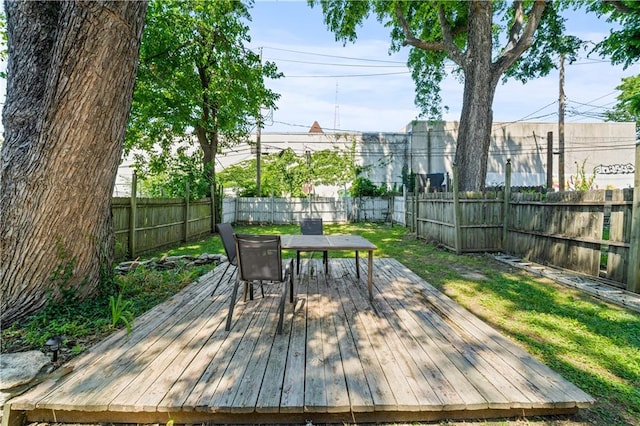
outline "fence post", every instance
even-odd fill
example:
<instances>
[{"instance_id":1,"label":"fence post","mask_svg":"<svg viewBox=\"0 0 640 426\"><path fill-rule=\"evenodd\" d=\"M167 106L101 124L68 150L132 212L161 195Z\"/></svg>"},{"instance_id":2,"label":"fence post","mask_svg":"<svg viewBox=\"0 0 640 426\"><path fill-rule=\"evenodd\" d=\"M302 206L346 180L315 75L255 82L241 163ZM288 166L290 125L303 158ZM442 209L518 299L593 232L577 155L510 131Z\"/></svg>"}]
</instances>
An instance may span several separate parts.
<instances>
[{"instance_id":1,"label":"fence post","mask_svg":"<svg viewBox=\"0 0 640 426\"><path fill-rule=\"evenodd\" d=\"M552 190L553 188L553 132L549 131L547 134L547 189Z\"/></svg>"},{"instance_id":2,"label":"fence post","mask_svg":"<svg viewBox=\"0 0 640 426\"><path fill-rule=\"evenodd\" d=\"M135 259L136 243L136 230L137 198L137 174L135 169L132 175L131 188L130 203L129 226L128 246L129 256L131 259Z\"/></svg>"},{"instance_id":3,"label":"fence post","mask_svg":"<svg viewBox=\"0 0 640 426\"><path fill-rule=\"evenodd\" d=\"M185 187L185 210L184 216L185 214L184 223L184 242L188 241L188 229L190 210L189 200L190 194L190 190L189 183L187 180Z\"/></svg>"},{"instance_id":4,"label":"fence post","mask_svg":"<svg viewBox=\"0 0 640 426\"><path fill-rule=\"evenodd\" d=\"M459 199L458 178L458 171L457 166L454 162L453 167L453 183L454 211L455 242L455 251L457 255L461 254L462 237L461 234L461 226L460 222L461 218L461 212Z\"/></svg>"},{"instance_id":5,"label":"fence post","mask_svg":"<svg viewBox=\"0 0 640 426\"><path fill-rule=\"evenodd\" d=\"M275 206L274 200L274 196L272 191L271 196L270 202L271 220L271 224L274 225L275 223L275 217L274 204Z\"/></svg>"},{"instance_id":6,"label":"fence post","mask_svg":"<svg viewBox=\"0 0 640 426\"><path fill-rule=\"evenodd\" d=\"M626 289L631 292L640 293L640 142L636 143L635 160L634 185L632 211L630 245L629 252Z\"/></svg>"},{"instance_id":7,"label":"fence post","mask_svg":"<svg viewBox=\"0 0 640 426\"><path fill-rule=\"evenodd\" d=\"M210 199L211 203L210 208L211 206L211 233L215 233L215 226L217 221L216 214L216 200L214 190L214 186L212 182L210 185L210 191L211 197Z\"/></svg>"},{"instance_id":8,"label":"fence post","mask_svg":"<svg viewBox=\"0 0 640 426\"><path fill-rule=\"evenodd\" d=\"M507 245L508 225L510 200L511 172L511 160L507 159L506 167L505 180L504 198L503 217L502 248L503 252Z\"/></svg>"},{"instance_id":9,"label":"fence post","mask_svg":"<svg viewBox=\"0 0 640 426\"><path fill-rule=\"evenodd\" d=\"M418 223L419 205L418 195L419 193L419 178L417 174L415 176L414 188L413 195L414 193L413 212L413 218L412 222L413 226L413 230L417 238L419 237Z\"/></svg>"}]
</instances>

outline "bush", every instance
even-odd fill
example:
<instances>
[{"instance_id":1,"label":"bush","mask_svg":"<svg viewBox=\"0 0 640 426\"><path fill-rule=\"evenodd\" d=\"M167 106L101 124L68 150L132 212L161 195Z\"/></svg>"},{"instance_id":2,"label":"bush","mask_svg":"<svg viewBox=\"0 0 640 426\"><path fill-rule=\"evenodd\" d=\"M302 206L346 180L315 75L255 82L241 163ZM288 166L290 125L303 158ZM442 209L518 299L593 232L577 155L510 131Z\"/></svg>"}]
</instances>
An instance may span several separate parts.
<instances>
[{"instance_id":1,"label":"bush","mask_svg":"<svg viewBox=\"0 0 640 426\"><path fill-rule=\"evenodd\" d=\"M385 186L377 187L372 181L367 178L361 176L356 178L351 187L349 192L352 197L367 196L382 196L387 195L388 191Z\"/></svg>"}]
</instances>

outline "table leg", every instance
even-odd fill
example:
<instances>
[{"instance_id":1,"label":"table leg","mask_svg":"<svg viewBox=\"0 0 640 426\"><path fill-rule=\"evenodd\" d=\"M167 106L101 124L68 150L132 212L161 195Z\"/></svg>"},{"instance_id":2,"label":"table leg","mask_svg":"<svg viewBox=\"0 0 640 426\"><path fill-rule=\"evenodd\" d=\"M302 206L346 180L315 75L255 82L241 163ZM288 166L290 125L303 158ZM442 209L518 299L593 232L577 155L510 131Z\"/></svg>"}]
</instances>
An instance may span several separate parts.
<instances>
[{"instance_id":1,"label":"table leg","mask_svg":"<svg viewBox=\"0 0 640 426\"><path fill-rule=\"evenodd\" d=\"M373 251L369 249L368 256L368 284L369 296L371 303L373 300L372 280L373 278Z\"/></svg>"},{"instance_id":2,"label":"table leg","mask_svg":"<svg viewBox=\"0 0 640 426\"><path fill-rule=\"evenodd\" d=\"M358 279L360 279L360 275L359 260L359 254L357 250L356 249L355 253L356 275Z\"/></svg>"}]
</instances>

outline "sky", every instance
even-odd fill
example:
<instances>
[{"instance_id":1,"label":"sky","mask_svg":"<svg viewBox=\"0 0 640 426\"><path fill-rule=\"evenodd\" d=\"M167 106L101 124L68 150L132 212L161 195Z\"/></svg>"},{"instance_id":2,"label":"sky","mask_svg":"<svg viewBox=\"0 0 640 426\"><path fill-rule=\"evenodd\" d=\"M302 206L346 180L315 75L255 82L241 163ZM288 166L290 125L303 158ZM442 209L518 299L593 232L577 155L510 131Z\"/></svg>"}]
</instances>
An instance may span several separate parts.
<instances>
[{"instance_id":1,"label":"sky","mask_svg":"<svg viewBox=\"0 0 640 426\"><path fill-rule=\"evenodd\" d=\"M262 60L275 62L285 77L267 82L268 87L281 95L276 110L262 112L270 117L265 122L264 132L306 132L316 120L325 131L398 132L420 115L414 103L415 86L406 63L409 47L390 55L390 32L372 17L359 29L357 42L344 45L326 27L319 7L311 8L306 1L257 0L251 10L250 34L252 39L248 47L257 52L262 51ZM615 104L621 78L640 74L640 63L625 70L597 56L587 57L585 52L574 64L566 64L565 91L567 102L565 118L566 122L598 122L601 113ZM498 85L493 105L495 122L529 121L554 122L558 120L559 74L555 69L547 77L536 79L524 84L514 81ZM586 12L568 12L566 24L569 34L597 43L609 33L611 25ZM449 77L441 83L442 105L447 107L442 116L444 120L459 121L462 103L463 85L454 77ZM4 99L6 81L0 78L0 93Z\"/></svg>"},{"instance_id":2,"label":"sky","mask_svg":"<svg viewBox=\"0 0 640 426\"><path fill-rule=\"evenodd\" d=\"M390 31L374 19L370 19L359 29L356 43L335 42L335 35L325 27L320 7L311 8L305 1L272 1L257 1L251 10L252 20L249 24L252 40L248 47L257 52L262 51L263 61L275 62L285 77L267 82L268 87L282 95L274 112L262 112L271 116L265 123L264 132L306 132L316 120L325 131L394 132L400 131L420 114L414 103L415 85L406 64L409 46L390 56ZM588 57L585 52L575 63L565 65L566 122L598 122L600 113L613 106L619 93L615 88L621 83L621 78L640 74L640 65L636 64L624 70L595 55ZM514 81L498 86L493 104L494 122L529 121L554 122L558 120L559 79L558 71L554 70L547 76L523 84ZM582 39L596 42L608 35L611 25L586 12L566 13L568 32ZM444 120L459 121L462 103L463 85L454 77L448 77L441 85L442 104L449 108L442 114Z\"/></svg>"}]
</instances>

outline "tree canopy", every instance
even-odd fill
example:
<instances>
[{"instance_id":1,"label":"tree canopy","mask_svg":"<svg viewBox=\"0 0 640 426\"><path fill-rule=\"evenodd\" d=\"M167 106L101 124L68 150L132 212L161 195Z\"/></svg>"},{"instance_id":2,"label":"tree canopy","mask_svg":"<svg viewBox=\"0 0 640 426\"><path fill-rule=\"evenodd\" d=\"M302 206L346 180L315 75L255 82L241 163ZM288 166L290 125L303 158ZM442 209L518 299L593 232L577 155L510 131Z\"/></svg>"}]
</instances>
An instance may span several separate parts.
<instances>
[{"instance_id":1,"label":"tree canopy","mask_svg":"<svg viewBox=\"0 0 640 426\"><path fill-rule=\"evenodd\" d=\"M126 142L129 150L136 148L145 154L136 157L143 172L158 173L166 171L167 159L176 155L177 145L182 145L182 155L200 155L203 171L213 183L215 156L222 147L234 145L246 139L256 125L261 108L275 108L279 96L265 86L265 79L280 77L275 65L269 62L262 63L260 55L244 47L250 41L248 25L251 2L226 0L185 2L178 0L155 0L150 2L140 56L140 63ZM184 149L193 145L199 149Z\"/></svg>"},{"instance_id":2,"label":"tree canopy","mask_svg":"<svg viewBox=\"0 0 640 426\"><path fill-rule=\"evenodd\" d=\"M456 161L459 171L458 187L464 190L479 190L484 189L492 120L492 106L496 86L503 78L514 77L522 81L546 74L556 66L558 54L572 55L579 45L579 40L564 35L564 20L558 13L557 4L543 1L430 1L426 2L372 0L363 2L310 0L311 6L321 5L327 27L335 33L338 40L353 42L357 40L357 30L371 13L390 30L391 50L396 51L406 46L411 46L408 62L416 87L415 101L424 116L437 119L440 115L440 83L448 73L447 67L454 64L453 72L463 79L464 91L456 151Z\"/></svg>"},{"instance_id":3,"label":"tree canopy","mask_svg":"<svg viewBox=\"0 0 640 426\"><path fill-rule=\"evenodd\" d=\"M602 55L610 58L613 64L622 64L625 69L640 59L640 3L636 0L609 0L607 1L585 1L579 2L579 4L586 3L587 10L594 12L600 17L604 17L607 22L614 22L620 25L620 28L613 29L606 38L595 46L594 50Z\"/></svg>"},{"instance_id":4,"label":"tree canopy","mask_svg":"<svg viewBox=\"0 0 640 426\"><path fill-rule=\"evenodd\" d=\"M617 98L618 102L614 107L614 108L606 113L607 119L613 121L631 121L640 122L640 75L636 76L628 77L622 79L622 83L615 88L621 91Z\"/></svg>"}]
</instances>

